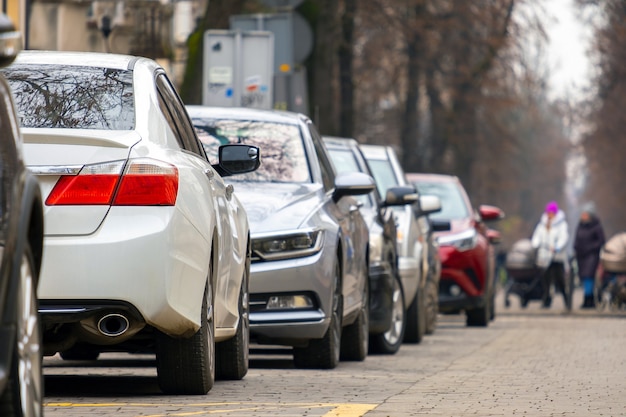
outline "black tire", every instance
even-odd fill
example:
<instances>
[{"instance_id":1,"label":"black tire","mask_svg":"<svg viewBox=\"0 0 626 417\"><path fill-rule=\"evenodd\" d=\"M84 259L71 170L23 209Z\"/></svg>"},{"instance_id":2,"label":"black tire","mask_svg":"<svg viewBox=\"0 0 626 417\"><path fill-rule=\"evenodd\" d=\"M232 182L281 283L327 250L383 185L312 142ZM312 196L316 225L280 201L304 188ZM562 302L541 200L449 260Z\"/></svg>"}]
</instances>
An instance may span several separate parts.
<instances>
[{"instance_id":1,"label":"black tire","mask_svg":"<svg viewBox=\"0 0 626 417\"><path fill-rule=\"evenodd\" d=\"M487 327L489 323L490 319L491 306L491 297L485 297L485 304L481 307L469 310L466 311L466 322L467 326L474 327Z\"/></svg>"},{"instance_id":2,"label":"black tire","mask_svg":"<svg viewBox=\"0 0 626 417\"><path fill-rule=\"evenodd\" d=\"M249 366L249 291L248 289L250 269L250 254L248 254L242 280L239 299L239 322L236 335L232 338L216 344L216 379L227 380L241 380L247 374Z\"/></svg>"},{"instance_id":3,"label":"black tire","mask_svg":"<svg viewBox=\"0 0 626 417\"><path fill-rule=\"evenodd\" d=\"M89 361L98 359L100 352L87 346L76 344L71 348L60 353L61 358L64 360L76 360Z\"/></svg>"},{"instance_id":4,"label":"black tire","mask_svg":"<svg viewBox=\"0 0 626 417\"><path fill-rule=\"evenodd\" d=\"M392 301L392 321L390 329L383 333L369 336L369 342L370 352L381 354L395 354L400 348L403 341L406 327L406 315L404 298L404 294L400 280L396 275L394 282Z\"/></svg>"},{"instance_id":5,"label":"black tire","mask_svg":"<svg viewBox=\"0 0 626 417\"><path fill-rule=\"evenodd\" d=\"M329 327L322 339L311 339L306 347L294 347L293 351L294 363L297 368L310 369L333 369L338 365L340 358L343 308L343 303L341 281L341 270L339 264L339 259L335 268L335 284L332 303L332 308Z\"/></svg>"},{"instance_id":6,"label":"black tire","mask_svg":"<svg viewBox=\"0 0 626 417\"><path fill-rule=\"evenodd\" d=\"M437 325L438 313L438 289L434 282L428 280L427 287L427 298L426 303L427 317L427 321L425 330L425 334L430 335L434 334Z\"/></svg>"},{"instance_id":7,"label":"black tire","mask_svg":"<svg viewBox=\"0 0 626 417\"><path fill-rule=\"evenodd\" d=\"M494 293L491 297L490 304L490 321L495 321L496 316L495 301L495 290Z\"/></svg>"},{"instance_id":8,"label":"black tire","mask_svg":"<svg viewBox=\"0 0 626 417\"><path fill-rule=\"evenodd\" d=\"M424 299L425 297L424 293L418 289L418 291L413 301L407 311L406 330L404 336L404 342L407 343L419 344L422 340L425 333L426 325L426 308Z\"/></svg>"},{"instance_id":9,"label":"black tire","mask_svg":"<svg viewBox=\"0 0 626 417\"><path fill-rule=\"evenodd\" d=\"M363 305L355 322L350 325L343 328L341 339L341 348L340 359L348 361L363 361L367 357L369 340L369 286L367 281L364 286Z\"/></svg>"},{"instance_id":10,"label":"black tire","mask_svg":"<svg viewBox=\"0 0 626 417\"><path fill-rule=\"evenodd\" d=\"M36 269L30 248L27 243L20 264L17 298L16 325L17 332L14 346L9 378L6 386L0 397L0 416L15 417L37 417L43 415L43 398L44 392L42 370L42 353L40 349L42 345L41 331L38 316L37 281L35 274Z\"/></svg>"},{"instance_id":11,"label":"black tire","mask_svg":"<svg viewBox=\"0 0 626 417\"><path fill-rule=\"evenodd\" d=\"M215 378L214 308L212 289L208 283L204 292L202 307L201 327L191 338L173 338L161 332L157 333L157 347L156 358L158 383L162 391L167 394L202 395L208 393L213 386Z\"/></svg>"}]
</instances>

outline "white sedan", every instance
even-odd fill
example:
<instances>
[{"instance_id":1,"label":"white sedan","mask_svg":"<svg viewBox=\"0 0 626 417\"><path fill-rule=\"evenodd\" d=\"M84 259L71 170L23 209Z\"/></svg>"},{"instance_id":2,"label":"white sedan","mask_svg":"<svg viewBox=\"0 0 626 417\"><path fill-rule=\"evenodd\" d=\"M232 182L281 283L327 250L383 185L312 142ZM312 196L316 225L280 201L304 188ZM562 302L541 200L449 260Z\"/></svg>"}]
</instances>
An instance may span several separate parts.
<instances>
[{"instance_id":1,"label":"white sedan","mask_svg":"<svg viewBox=\"0 0 626 417\"><path fill-rule=\"evenodd\" d=\"M250 240L246 213L222 176L251 171L259 167L258 147L231 144L221 148L219 164L211 166L199 142L182 103L164 70L150 59L122 55L26 51L3 72L13 89L24 136L25 161L38 178L45 204L45 249L39 289L45 355L60 353L64 359L95 359L102 351L155 352L159 385L165 393L204 394L211 389L215 376L227 379L241 379L248 368L248 280L250 256Z\"/></svg>"}]
</instances>

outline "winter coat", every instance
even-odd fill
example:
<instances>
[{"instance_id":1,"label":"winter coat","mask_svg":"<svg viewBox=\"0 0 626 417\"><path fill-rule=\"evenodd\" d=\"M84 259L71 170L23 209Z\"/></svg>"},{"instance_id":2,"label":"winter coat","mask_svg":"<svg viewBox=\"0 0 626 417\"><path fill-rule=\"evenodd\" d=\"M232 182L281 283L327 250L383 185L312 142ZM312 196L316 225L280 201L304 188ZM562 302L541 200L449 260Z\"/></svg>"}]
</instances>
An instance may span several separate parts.
<instances>
[{"instance_id":1,"label":"winter coat","mask_svg":"<svg viewBox=\"0 0 626 417\"><path fill-rule=\"evenodd\" d=\"M552 261L566 263L567 259L566 247L568 242L569 237L568 228L564 212L560 209L553 219L549 229L547 228L548 220L547 214L543 214L533 233L531 241L534 248L543 248L547 249L553 253Z\"/></svg>"},{"instance_id":2,"label":"winter coat","mask_svg":"<svg viewBox=\"0 0 626 417\"><path fill-rule=\"evenodd\" d=\"M586 222L579 222L576 232L574 244L574 249L576 253L579 275L581 278L586 277L594 277L600 260L600 251L605 242L605 237L601 223L597 218L592 216L590 221Z\"/></svg>"}]
</instances>

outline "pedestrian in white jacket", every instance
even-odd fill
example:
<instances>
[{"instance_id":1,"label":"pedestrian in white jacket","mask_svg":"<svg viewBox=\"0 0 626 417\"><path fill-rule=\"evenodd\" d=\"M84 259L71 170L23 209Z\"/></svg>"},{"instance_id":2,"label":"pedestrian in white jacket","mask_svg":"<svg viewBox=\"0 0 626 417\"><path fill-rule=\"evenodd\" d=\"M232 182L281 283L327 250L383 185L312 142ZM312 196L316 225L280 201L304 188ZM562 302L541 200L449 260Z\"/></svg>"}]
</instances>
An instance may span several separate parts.
<instances>
[{"instance_id":1,"label":"pedestrian in white jacket","mask_svg":"<svg viewBox=\"0 0 626 417\"><path fill-rule=\"evenodd\" d=\"M532 246L537 249L537 266L544 269L542 277L543 297L542 299L544 308L549 308L551 304L551 287L553 283L556 290L562 293L567 308L570 309L570 301L566 294L565 275L565 262L567 262L567 255L566 248L569 238L568 227L564 212L560 210L556 202L552 201L546 205L545 211L535 229L532 238Z\"/></svg>"}]
</instances>

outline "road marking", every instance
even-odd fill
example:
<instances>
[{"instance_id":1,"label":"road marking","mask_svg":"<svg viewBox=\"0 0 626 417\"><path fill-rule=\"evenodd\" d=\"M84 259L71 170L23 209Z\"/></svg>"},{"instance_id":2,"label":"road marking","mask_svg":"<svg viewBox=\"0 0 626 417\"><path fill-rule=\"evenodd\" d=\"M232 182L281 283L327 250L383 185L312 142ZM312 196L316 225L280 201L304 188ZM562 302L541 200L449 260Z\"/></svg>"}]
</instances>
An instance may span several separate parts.
<instances>
[{"instance_id":1,"label":"road marking","mask_svg":"<svg viewBox=\"0 0 626 417\"><path fill-rule=\"evenodd\" d=\"M284 403L280 404L272 403L249 403L231 402L197 403L184 404L176 403L83 403L59 402L57 403L45 403L44 407L71 408L96 407L108 408L117 407L126 407L130 408L139 407L147 408L166 407L186 407L192 409L201 407L212 408L194 411L182 411L177 413L157 414L148 415L142 414L142 417L187 417L218 414L219 413L226 414L250 411L264 411L294 408L304 408L311 409L332 408L332 410L321 416L324 417L362 417L366 413L377 407L377 404L354 404L346 403L342 404L330 403ZM229 406L240 406L236 408L223 408Z\"/></svg>"},{"instance_id":2,"label":"road marking","mask_svg":"<svg viewBox=\"0 0 626 417\"><path fill-rule=\"evenodd\" d=\"M339 405L331 411L325 414L323 417L360 417L378 406L375 404L342 404Z\"/></svg>"}]
</instances>

